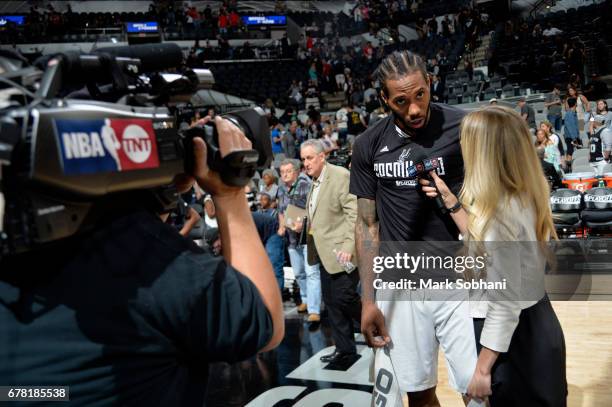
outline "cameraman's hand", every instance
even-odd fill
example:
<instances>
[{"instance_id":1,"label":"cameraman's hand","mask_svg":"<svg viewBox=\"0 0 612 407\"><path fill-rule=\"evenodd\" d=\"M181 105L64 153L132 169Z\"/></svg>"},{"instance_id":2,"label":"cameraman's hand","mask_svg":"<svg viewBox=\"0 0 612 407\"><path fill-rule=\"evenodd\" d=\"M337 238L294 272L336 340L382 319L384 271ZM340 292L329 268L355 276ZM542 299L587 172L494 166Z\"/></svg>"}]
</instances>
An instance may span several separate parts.
<instances>
[{"instance_id":1,"label":"cameraman's hand","mask_svg":"<svg viewBox=\"0 0 612 407\"><path fill-rule=\"evenodd\" d=\"M240 195L244 195L244 188L225 185L221 180L220 175L209 168L207 161L207 147L204 141L196 136L193 140L194 153L195 157L194 175L199 185L213 196ZM214 118L219 138L219 145L222 158L235 151L248 150L252 149L252 143L246 137L240 129L229 121L218 116ZM200 121L206 120L206 117Z\"/></svg>"}]
</instances>

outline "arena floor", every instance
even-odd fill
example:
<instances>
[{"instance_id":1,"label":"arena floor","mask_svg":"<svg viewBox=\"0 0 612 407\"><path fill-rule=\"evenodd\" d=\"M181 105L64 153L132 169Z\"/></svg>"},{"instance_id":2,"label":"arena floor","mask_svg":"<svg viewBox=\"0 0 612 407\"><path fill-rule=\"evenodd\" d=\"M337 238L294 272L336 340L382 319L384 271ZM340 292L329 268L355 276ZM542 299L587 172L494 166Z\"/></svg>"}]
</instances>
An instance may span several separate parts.
<instances>
[{"instance_id":1,"label":"arena floor","mask_svg":"<svg viewBox=\"0 0 612 407\"><path fill-rule=\"evenodd\" d=\"M612 406L612 346L610 342L612 335L612 301L580 301L556 302L552 304L564 330L567 353L567 377L569 389L568 407L599 407ZM447 374L442 355L440 355L439 372L439 387L438 394L442 407L463 407L464 405L454 391L447 385Z\"/></svg>"},{"instance_id":2,"label":"arena floor","mask_svg":"<svg viewBox=\"0 0 612 407\"><path fill-rule=\"evenodd\" d=\"M215 406L284 407L288 406L311 407L369 406L370 394L373 388L369 383L368 367L372 353L358 337L358 352L363 356L352 365L333 369L319 361L320 356L333 350L330 328L325 319L319 329L310 332L302 316L297 314L294 307L288 306L286 313L286 336L278 349L248 361L233 365L217 364L211 366L208 405ZM553 305L564 331L567 351L567 375L569 387L568 407L600 407L612 406L612 348L609 343L612 336L612 301L579 301L563 302L555 301ZM440 353L438 397L443 407L463 407L462 399L449 387L444 356Z\"/></svg>"}]
</instances>

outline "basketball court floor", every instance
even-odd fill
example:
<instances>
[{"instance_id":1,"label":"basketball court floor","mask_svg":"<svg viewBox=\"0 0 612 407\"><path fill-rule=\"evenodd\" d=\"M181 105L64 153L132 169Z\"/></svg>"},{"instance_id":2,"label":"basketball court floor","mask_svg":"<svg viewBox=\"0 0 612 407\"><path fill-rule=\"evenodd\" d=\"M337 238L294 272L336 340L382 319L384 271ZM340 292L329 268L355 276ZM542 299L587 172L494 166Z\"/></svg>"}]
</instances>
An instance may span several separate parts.
<instances>
[{"instance_id":1,"label":"basketball court floor","mask_svg":"<svg viewBox=\"0 0 612 407\"><path fill-rule=\"evenodd\" d=\"M310 331L304 317L296 312L295 307L286 303L286 337L276 350L234 365L216 364L211 366L208 401L208 406L231 407L238 406L261 407L283 407L287 406L310 407L369 407L372 388L369 378L369 368L372 352L357 334L358 348L361 358L349 366L330 366L319 361L319 357L334 350L330 328L325 317L318 329ZM569 386L568 407L612 407L612 301L554 301L553 305L564 331L567 350L567 377ZM460 398L448 385L444 357L440 353L438 396L442 406L457 407L464 406Z\"/></svg>"}]
</instances>

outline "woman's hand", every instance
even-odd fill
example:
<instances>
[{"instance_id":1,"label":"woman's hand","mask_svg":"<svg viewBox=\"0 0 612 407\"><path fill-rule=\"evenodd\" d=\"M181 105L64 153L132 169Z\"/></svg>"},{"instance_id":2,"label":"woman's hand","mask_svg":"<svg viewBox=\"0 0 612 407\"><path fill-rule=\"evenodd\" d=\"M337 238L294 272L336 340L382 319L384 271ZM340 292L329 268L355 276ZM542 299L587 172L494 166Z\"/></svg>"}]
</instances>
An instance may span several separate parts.
<instances>
[{"instance_id":1,"label":"woman's hand","mask_svg":"<svg viewBox=\"0 0 612 407\"><path fill-rule=\"evenodd\" d=\"M458 201L457 197L453 194L443 180L439 178L435 170L430 171L431 177L435 183L435 188L428 179L420 178L419 183L421 184L423 192L430 198L434 198L440 194L444 203L447 208L453 207Z\"/></svg>"},{"instance_id":2,"label":"woman's hand","mask_svg":"<svg viewBox=\"0 0 612 407\"><path fill-rule=\"evenodd\" d=\"M470 382L468 386L467 393L469 397L479 400L483 400L492 394L491 387L491 375L490 370L488 373L482 371L477 368L474 373Z\"/></svg>"}]
</instances>

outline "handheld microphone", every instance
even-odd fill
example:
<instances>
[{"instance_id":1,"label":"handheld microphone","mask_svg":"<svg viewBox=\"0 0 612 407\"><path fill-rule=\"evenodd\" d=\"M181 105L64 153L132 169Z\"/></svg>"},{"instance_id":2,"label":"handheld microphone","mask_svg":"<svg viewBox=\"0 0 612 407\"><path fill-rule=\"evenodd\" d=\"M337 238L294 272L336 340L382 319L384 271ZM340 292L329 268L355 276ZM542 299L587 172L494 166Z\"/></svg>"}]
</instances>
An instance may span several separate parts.
<instances>
[{"instance_id":1,"label":"handheld microphone","mask_svg":"<svg viewBox=\"0 0 612 407\"><path fill-rule=\"evenodd\" d=\"M411 178L422 178L426 179L430 182L431 186L435 187L438 193L434 200L437 208L442 214L446 214L448 210L445 205L440 193L437 188L433 179L429 173L430 171L435 170L439 167L439 163L438 159L428 159L425 154L425 153L419 150L416 154L416 156L413 160L414 164L410 166L408 171Z\"/></svg>"}]
</instances>

